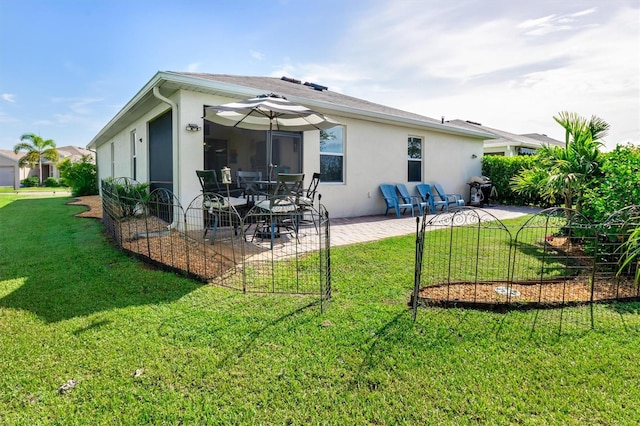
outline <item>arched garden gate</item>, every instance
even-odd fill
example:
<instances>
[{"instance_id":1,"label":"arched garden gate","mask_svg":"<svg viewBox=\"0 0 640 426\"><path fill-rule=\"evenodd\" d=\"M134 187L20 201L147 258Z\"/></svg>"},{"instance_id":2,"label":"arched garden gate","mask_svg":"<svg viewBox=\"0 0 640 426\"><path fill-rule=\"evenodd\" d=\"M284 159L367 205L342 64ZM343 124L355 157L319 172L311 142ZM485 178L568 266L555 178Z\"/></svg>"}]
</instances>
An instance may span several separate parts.
<instances>
[{"instance_id":1,"label":"arched garden gate","mask_svg":"<svg viewBox=\"0 0 640 426\"><path fill-rule=\"evenodd\" d=\"M640 226L640 206L630 206L615 213L602 223L593 224L577 211L563 208L553 208L544 210L518 225L509 227L486 210L465 207L453 213L442 213L418 222L412 302L414 319L419 306L453 306L498 309L557 307L616 300L636 300L640 298L640 287L634 279L639 263L631 263L617 275L623 256L622 245L632 229Z\"/></svg>"}]
</instances>

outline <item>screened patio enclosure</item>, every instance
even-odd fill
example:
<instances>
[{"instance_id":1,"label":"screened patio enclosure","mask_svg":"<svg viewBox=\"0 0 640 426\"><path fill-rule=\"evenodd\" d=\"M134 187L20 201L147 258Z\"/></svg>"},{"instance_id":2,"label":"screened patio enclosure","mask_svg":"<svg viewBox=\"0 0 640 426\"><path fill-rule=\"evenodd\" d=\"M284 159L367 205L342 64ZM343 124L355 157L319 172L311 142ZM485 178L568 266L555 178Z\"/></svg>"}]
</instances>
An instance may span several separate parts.
<instances>
[{"instance_id":1,"label":"screened patio enclosure","mask_svg":"<svg viewBox=\"0 0 640 426\"><path fill-rule=\"evenodd\" d=\"M272 179L276 179L278 173L302 173L302 132L291 132L273 131L270 139L267 131L249 130L220 125L204 120L204 139L203 143L204 153L204 168L216 170L218 179L222 179L219 170L226 166L230 168L233 182L237 171L250 171L261 172L264 180L271 180L269 174L272 173ZM271 146L267 143L271 139Z\"/></svg>"}]
</instances>

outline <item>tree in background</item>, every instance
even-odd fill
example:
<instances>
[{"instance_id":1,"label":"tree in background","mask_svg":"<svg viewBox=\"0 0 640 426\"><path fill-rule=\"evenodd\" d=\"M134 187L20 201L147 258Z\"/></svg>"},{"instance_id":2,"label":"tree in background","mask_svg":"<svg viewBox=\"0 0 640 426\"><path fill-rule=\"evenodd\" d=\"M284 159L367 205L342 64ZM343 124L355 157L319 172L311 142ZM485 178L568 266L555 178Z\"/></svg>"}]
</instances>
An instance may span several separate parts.
<instances>
[{"instance_id":1,"label":"tree in background","mask_svg":"<svg viewBox=\"0 0 640 426\"><path fill-rule=\"evenodd\" d=\"M97 168L90 155L83 155L80 161L72 162L68 157L58 164L61 176L64 180L72 189L72 196L85 196L98 194L97 172Z\"/></svg>"},{"instance_id":2,"label":"tree in background","mask_svg":"<svg viewBox=\"0 0 640 426\"><path fill-rule=\"evenodd\" d=\"M42 171L42 163L43 159L55 162L59 160L59 154L56 148L56 143L50 139L45 140L39 136L31 133L21 135L21 142L14 146L14 153L17 154L22 151L26 151L26 154L19 159L19 166L23 167L27 165L31 167L38 163L39 174L38 172L39 182L41 186L43 182Z\"/></svg>"},{"instance_id":3,"label":"tree in background","mask_svg":"<svg viewBox=\"0 0 640 426\"><path fill-rule=\"evenodd\" d=\"M536 191L544 199L554 204L562 201L566 208L572 208L575 202L577 211L581 209L583 193L601 176L600 168L601 162L600 149L602 145L601 138L605 136L609 128L609 124L595 115L588 120L574 113L562 112L552 118L565 128L565 148L545 145L537 153L539 161L533 168L524 170L512 179L511 186L516 193L529 194Z\"/></svg>"}]
</instances>

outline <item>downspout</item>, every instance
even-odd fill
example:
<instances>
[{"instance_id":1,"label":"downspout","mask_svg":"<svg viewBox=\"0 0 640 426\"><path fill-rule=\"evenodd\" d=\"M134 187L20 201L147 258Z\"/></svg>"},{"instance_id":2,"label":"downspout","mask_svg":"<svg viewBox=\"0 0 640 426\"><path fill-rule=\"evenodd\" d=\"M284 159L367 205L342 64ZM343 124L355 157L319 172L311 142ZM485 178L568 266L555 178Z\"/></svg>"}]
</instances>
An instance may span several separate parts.
<instances>
[{"instance_id":1,"label":"downspout","mask_svg":"<svg viewBox=\"0 0 640 426\"><path fill-rule=\"evenodd\" d=\"M153 86L153 94L156 98L169 105L172 110L172 136L173 144L172 142L174 172L173 176L174 188L174 193L176 193L175 189L178 188L178 199L180 199L179 195L180 191L180 160L179 151L180 153L179 144L179 123L178 104L161 94L158 86ZM178 225L175 219L176 215L173 213L174 221L168 226L168 230L173 229Z\"/></svg>"}]
</instances>

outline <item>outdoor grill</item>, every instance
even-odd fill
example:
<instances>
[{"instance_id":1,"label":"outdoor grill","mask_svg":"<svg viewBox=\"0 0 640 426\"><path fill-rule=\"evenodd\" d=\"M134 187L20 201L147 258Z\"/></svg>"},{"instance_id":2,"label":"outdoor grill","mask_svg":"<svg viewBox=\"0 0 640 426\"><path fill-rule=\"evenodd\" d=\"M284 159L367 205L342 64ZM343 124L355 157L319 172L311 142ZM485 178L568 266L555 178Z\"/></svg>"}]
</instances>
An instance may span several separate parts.
<instances>
[{"instance_id":1,"label":"outdoor grill","mask_svg":"<svg viewBox=\"0 0 640 426\"><path fill-rule=\"evenodd\" d=\"M476 206L491 206L490 199L493 199L496 192L494 185L487 177L482 176L480 177L473 177L468 183L470 188L469 201L469 205Z\"/></svg>"}]
</instances>

